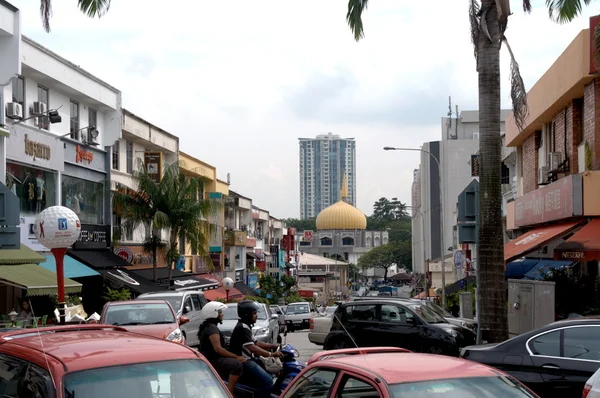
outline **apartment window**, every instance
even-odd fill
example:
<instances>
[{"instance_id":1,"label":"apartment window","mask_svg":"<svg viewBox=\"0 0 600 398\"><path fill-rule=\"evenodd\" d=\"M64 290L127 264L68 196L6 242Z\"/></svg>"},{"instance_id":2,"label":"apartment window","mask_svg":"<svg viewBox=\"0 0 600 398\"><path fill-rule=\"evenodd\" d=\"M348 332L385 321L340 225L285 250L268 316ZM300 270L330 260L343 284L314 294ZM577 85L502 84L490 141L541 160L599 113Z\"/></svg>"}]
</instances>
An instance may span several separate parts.
<instances>
[{"instance_id":1,"label":"apartment window","mask_svg":"<svg viewBox=\"0 0 600 398\"><path fill-rule=\"evenodd\" d=\"M18 76L14 81L13 79L12 88L12 102L20 103L24 111L25 97L25 81L22 76Z\"/></svg>"},{"instance_id":2,"label":"apartment window","mask_svg":"<svg viewBox=\"0 0 600 398\"><path fill-rule=\"evenodd\" d=\"M96 128L98 127L97 124L97 112L96 110L92 108L88 108L88 126L92 126Z\"/></svg>"},{"instance_id":3,"label":"apartment window","mask_svg":"<svg viewBox=\"0 0 600 398\"><path fill-rule=\"evenodd\" d=\"M501 184L509 184L511 183L510 178L510 172L508 167L503 163L502 162L501 169Z\"/></svg>"},{"instance_id":4,"label":"apartment window","mask_svg":"<svg viewBox=\"0 0 600 398\"><path fill-rule=\"evenodd\" d=\"M70 138L75 140L79 140L79 105L76 101L70 100Z\"/></svg>"},{"instance_id":5,"label":"apartment window","mask_svg":"<svg viewBox=\"0 0 600 398\"><path fill-rule=\"evenodd\" d=\"M130 174L133 172L133 143L128 141L126 143L126 172Z\"/></svg>"},{"instance_id":6,"label":"apartment window","mask_svg":"<svg viewBox=\"0 0 600 398\"><path fill-rule=\"evenodd\" d=\"M120 148L120 142L116 141L114 145L112 147L112 169L117 170L119 170L120 162L120 158L119 154Z\"/></svg>"},{"instance_id":7,"label":"apartment window","mask_svg":"<svg viewBox=\"0 0 600 398\"><path fill-rule=\"evenodd\" d=\"M49 106L49 92L48 88L44 87L45 86L38 85L38 102L40 102L46 104L48 110ZM48 128L49 124L50 124L49 119L47 115L46 115L42 117L42 126L37 126L40 127Z\"/></svg>"}]
</instances>

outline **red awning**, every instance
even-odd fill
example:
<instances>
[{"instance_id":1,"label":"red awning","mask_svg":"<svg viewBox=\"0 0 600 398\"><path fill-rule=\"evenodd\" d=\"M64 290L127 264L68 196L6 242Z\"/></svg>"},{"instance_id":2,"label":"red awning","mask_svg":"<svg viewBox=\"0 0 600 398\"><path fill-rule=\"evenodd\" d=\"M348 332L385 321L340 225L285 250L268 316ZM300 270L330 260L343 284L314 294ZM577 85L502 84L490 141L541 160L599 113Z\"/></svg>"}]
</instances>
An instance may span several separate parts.
<instances>
[{"instance_id":1,"label":"red awning","mask_svg":"<svg viewBox=\"0 0 600 398\"><path fill-rule=\"evenodd\" d=\"M207 290L203 291L205 297L209 300L213 301L219 299L226 299L227 295L225 290L222 286L221 279L213 274L199 274L198 277L219 283L219 287L217 289ZM229 292L229 300L242 300L246 297L239 290L234 287L232 287Z\"/></svg>"},{"instance_id":2,"label":"red awning","mask_svg":"<svg viewBox=\"0 0 600 398\"><path fill-rule=\"evenodd\" d=\"M600 260L600 219L592 219L589 223L584 226L572 236L564 242L557 246L554 251L554 259L559 260L576 260L589 261Z\"/></svg>"},{"instance_id":3,"label":"red awning","mask_svg":"<svg viewBox=\"0 0 600 398\"><path fill-rule=\"evenodd\" d=\"M530 231L508 243L504 247L504 259L506 263L527 253L534 250L539 247L543 246L549 242L570 232L584 221L581 220L555 224L537 228Z\"/></svg>"}]
</instances>

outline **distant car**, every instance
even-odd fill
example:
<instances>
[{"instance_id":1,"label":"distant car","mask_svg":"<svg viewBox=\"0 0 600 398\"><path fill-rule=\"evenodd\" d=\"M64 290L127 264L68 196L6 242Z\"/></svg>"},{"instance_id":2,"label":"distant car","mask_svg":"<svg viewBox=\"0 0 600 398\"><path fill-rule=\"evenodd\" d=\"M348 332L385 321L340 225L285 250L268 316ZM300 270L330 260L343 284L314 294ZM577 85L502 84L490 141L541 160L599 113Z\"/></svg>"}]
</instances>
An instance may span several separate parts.
<instances>
[{"instance_id":1,"label":"distant car","mask_svg":"<svg viewBox=\"0 0 600 398\"><path fill-rule=\"evenodd\" d=\"M297 376L282 394L282 398L311 397L336 397L429 398L531 398L536 396L523 385L514 378L492 368L457 358L427 354L417 354L398 348L379 347L349 349L321 352L313 355L308 362L308 366Z\"/></svg>"},{"instance_id":2,"label":"distant car","mask_svg":"<svg viewBox=\"0 0 600 398\"><path fill-rule=\"evenodd\" d=\"M277 343L281 341L279 333L278 315L271 313L270 309L263 303L257 303L259 308L257 321L253 327L253 334L256 340L268 343ZM224 336L228 345L228 343L234 328L239 319L237 312L237 303L229 303L226 310L223 311L223 323L218 326Z\"/></svg>"},{"instance_id":3,"label":"distant car","mask_svg":"<svg viewBox=\"0 0 600 398\"><path fill-rule=\"evenodd\" d=\"M163 300L130 300L128 301L117 301L105 303L100 320L101 324L120 326L128 330L138 333L158 338L162 338L176 343L185 344L185 339L179 326L188 322L188 318L184 317L178 318L175 312L169 303Z\"/></svg>"},{"instance_id":4,"label":"distant car","mask_svg":"<svg viewBox=\"0 0 600 398\"><path fill-rule=\"evenodd\" d=\"M282 334L284 333L286 324L285 317L285 311L281 306L277 305L272 305L271 304L270 309L272 313L277 315L278 317L279 329L279 333Z\"/></svg>"},{"instance_id":5,"label":"distant car","mask_svg":"<svg viewBox=\"0 0 600 398\"><path fill-rule=\"evenodd\" d=\"M462 348L461 357L497 368L514 376L542 397L581 397L587 380L600 368L600 320L596 318L575 318L577 319L559 321L529 332L517 336L498 344L489 344Z\"/></svg>"},{"instance_id":6,"label":"distant car","mask_svg":"<svg viewBox=\"0 0 600 398\"><path fill-rule=\"evenodd\" d=\"M83 397L90 398L129 398L176 397L197 398L210 397L221 398L232 397L226 387L212 367L199 352L188 347L127 331L120 327L97 324L84 324L33 329L24 329L0 334L0 395L4 397L71 398Z\"/></svg>"}]
</instances>

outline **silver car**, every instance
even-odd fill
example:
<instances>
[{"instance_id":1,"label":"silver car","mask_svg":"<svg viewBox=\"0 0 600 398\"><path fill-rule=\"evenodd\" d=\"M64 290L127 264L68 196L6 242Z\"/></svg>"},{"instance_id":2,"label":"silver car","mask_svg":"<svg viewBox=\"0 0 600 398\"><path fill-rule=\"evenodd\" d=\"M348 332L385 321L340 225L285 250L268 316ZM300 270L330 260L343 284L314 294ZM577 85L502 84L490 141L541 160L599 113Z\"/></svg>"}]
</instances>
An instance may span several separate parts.
<instances>
[{"instance_id":1,"label":"silver car","mask_svg":"<svg viewBox=\"0 0 600 398\"><path fill-rule=\"evenodd\" d=\"M256 340L268 343L276 344L279 340L279 326L277 314L273 314L265 304L261 303L257 303L259 307L257 323L253 327L253 334ZM233 330L239 319L237 313L237 303L229 303L226 310L223 311L223 323L218 326L225 338L227 345L233 331Z\"/></svg>"}]
</instances>

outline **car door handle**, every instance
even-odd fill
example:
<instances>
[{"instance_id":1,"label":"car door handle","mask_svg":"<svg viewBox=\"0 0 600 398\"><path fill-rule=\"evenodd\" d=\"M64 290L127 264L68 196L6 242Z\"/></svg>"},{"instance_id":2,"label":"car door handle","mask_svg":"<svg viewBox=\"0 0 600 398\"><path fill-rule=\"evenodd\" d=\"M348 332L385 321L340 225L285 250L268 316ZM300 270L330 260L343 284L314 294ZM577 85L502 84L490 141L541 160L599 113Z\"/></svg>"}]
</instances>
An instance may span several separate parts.
<instances>
[{"instance_id":1,"label":"car door handle","mask_svg":"<svg viewBox=\"0 0 600 398\"><path fill-rule=\"evenodd\" d=\"M558 366L553 364L545 364L541 367L545 369L555 370L559 370L562 369Z\"/></svg>"}]
</instances>

